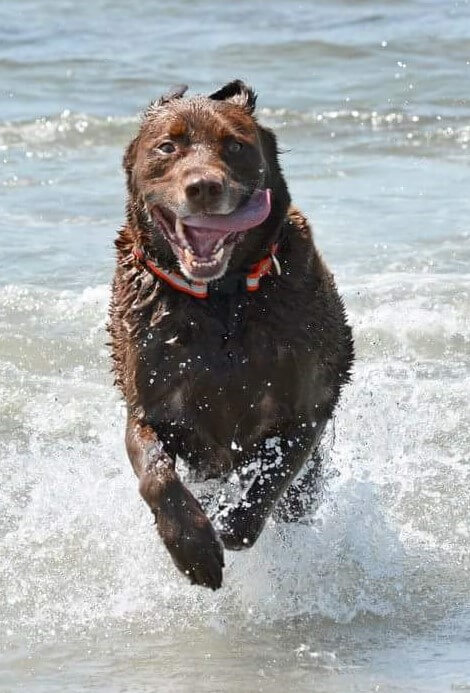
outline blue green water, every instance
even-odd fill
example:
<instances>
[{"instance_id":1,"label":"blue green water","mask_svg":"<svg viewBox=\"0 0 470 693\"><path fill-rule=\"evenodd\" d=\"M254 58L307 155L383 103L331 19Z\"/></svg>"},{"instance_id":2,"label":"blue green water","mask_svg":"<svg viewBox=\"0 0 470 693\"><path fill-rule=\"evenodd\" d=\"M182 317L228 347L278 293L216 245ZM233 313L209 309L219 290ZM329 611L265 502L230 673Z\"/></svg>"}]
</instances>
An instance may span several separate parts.
<instances>
[{"instance_id":1,"label":"blue green water","mask_svg":"<svg viewBox=\"0 0 470 693\"><path fill-rule=\"evenodd\" d=\"M470 207L469 184L470 105L470 3L431 0L295 2L140 1L2 0L0 19L0 691L38 693L97 691L109 693L287 691L324 693L470 690L470 483ZM271 524L252 551L227 556L226 587L214 595L188 586L176 572L156 537L127 461L123 444L123 406L111 383L104 325L114 257L112 241L124 215L124 187L120 164L124 146L137 128L137 112L173 83L188 83L192 92L206 92L235 77L242 77L259 92L259 119L277 133L293 198L313 222L316 240L336 276L354 329L359 360L325 444L329 476L323 504L309 527L282 528Z\"/></svg>"}]
</instances>

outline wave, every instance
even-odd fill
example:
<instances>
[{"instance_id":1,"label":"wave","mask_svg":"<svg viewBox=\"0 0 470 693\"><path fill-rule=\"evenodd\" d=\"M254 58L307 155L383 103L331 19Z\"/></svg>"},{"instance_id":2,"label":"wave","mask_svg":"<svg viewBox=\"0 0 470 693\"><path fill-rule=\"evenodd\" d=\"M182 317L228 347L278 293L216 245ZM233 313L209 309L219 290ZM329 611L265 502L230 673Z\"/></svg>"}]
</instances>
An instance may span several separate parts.
<instances>
[{"instance_id":1,"label":"wave","mask_svg":"<svg viewBox=\"0 0 470 693\"><path fill-rule=\"evenodd\" d=\"M132 117L94 116L82 113L73 113L65 109L61 114L48 117L43 117L25 121L8 121L0 124L0 146L4 148L27 146L32 147L42 147L50 145L56 145L66 148L72 148L96 146L113 146L128 140L131 132L137 129L138 118Z\"/></svg>"},{"instance_id":2,"label":"wave","mask_svg":"<svg viewBox=\"0 0 470 693\"><path fill-rule=\"evenodd\" d=\"M412 147L428 145L443 146L450 144L466 149L470 140L470 125L462 125L459 118L412 114L396 111L381 113L377 111L353 109L297 111L283 108L261 108L259 112L260 120L269 126L282 132L305 127L328 129L328 135L333 127L335 134L354 137L360 132L362 138L365 132L373 133L379 131L400 135L402 144ZM0 124L0 147L4 150L18 147L27 148L33 151L51 147L70 148L101 146L122 147L137 129L139 118L116 116L101 117L84 113L75 113L65 110L60 114L24 121L5 121Z\"/></svg>"},{"instance_id":3,"label":"wave","mask_svg":"<svg viewBox=\"0 0 470 693\"><path fill-rule=\"evenodd\" d=\"M347 302L357 341L358 359L352 384L348 387L324 445L326 468L329 472L322 505L308 524L292 526L269 523L257 545L247 553L228 554L224 588L215 595L190 587L176 571L157 537L127 460L123 446L124 407L117 393L112 389L104 333L108 288L102 285L78 292L11 286L0 289L0 319L6 339L0 355L0 384L3 422L0 536L0 590L6 596L0 605L0 619L9 640L45 641L98 628L134 627L145 633L202 627L239 629L299 621L348 623L365 618L416 628L459 607L466 578L468 485L465 474L465 456L470 442L465 418L468 411L468 323L463 302L451 301L445 283L417 277L407 283L391 275L370 278L363 297L347 286ZM452 339L463 340L449 349Z\"/></svg>"}]
</instances>

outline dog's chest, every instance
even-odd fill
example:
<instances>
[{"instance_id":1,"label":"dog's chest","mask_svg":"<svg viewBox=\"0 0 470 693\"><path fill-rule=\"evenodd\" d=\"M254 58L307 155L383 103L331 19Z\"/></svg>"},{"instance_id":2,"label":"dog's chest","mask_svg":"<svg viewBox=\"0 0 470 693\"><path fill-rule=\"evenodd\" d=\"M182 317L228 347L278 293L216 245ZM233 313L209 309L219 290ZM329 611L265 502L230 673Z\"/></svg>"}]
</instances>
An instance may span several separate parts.
<instances>
[{"instance_id":1,"label":"dog's chest","mask_svg":"<svg viewBox=\"0 0 470 693\"><path fill-rule=\"evenodd\" d=\"M260 417L267 421L272 418L282 399L286 399L292 391L292 350L282 346L278 327L265 318L257 319L257 313L241 309L230 320L219 320L210 315L185 315L168 313L158 324L143 331L139 351L139 362L137 372L139 399L147 415L198 429L213 430L214 437L221 440L232 437L234 427L242 425L249 430L259 427Z\"/></svg>"}]
</instances>

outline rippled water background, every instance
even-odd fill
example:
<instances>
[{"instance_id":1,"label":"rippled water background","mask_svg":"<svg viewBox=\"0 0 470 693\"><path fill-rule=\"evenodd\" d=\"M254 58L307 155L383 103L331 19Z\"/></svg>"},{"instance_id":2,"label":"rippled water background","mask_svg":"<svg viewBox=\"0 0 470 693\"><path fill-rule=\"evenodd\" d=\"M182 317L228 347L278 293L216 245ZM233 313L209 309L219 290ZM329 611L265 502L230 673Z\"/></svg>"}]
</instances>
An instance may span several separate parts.
<instances>
[{"instance_id":1,"label":"rippled water background","mask_svg":"<svg viewBox=\"0 0 470 693\"><path fill-rule=\"evenodd\" d=\"M3 0L0 9L0 448L0 691L42 693L98 691L109 693L291 691L322 693L470 690L469 411L470 373L470 230L469 161L470 127L470 5L459 0L279 2L149 1ZM123 407L111 384L104 326L113 258L112 240L123 218L122 150L137 126L136 112L173 83L185 82L202 93L240 75L259 91L259 118L276 131L284 152L281 160L295 200L314 222L317 241L336 274L354 328L358 357L353 384L348 387L325 445L329 477L324 502L309 527L269 526L252 551L229 555L225 588L215 594L189 587L176 573L156 537L123 450Z\"/></svg>"}]
</instances>

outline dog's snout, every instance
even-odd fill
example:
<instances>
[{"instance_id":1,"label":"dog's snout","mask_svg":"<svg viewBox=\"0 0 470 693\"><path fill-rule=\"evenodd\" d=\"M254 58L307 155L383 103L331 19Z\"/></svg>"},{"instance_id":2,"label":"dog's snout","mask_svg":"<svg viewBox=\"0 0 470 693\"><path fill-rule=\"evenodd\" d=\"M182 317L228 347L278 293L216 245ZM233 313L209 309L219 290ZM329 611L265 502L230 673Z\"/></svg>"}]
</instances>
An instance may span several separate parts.
<instances>
[{"instance_id":1,"label":"dog's snout","mask_svg":"<svg viewBox=\"0 0 470 693\"><path fill-rule=\"evenodd\" d=\"M185 194L187 199L190 203L203 206L211 204L218 201L221 198L224 191L224 186L223 182L215 177L205 176L199 176L191 179L187 184L185 188Z\"/></svg>"}]
</instances>

